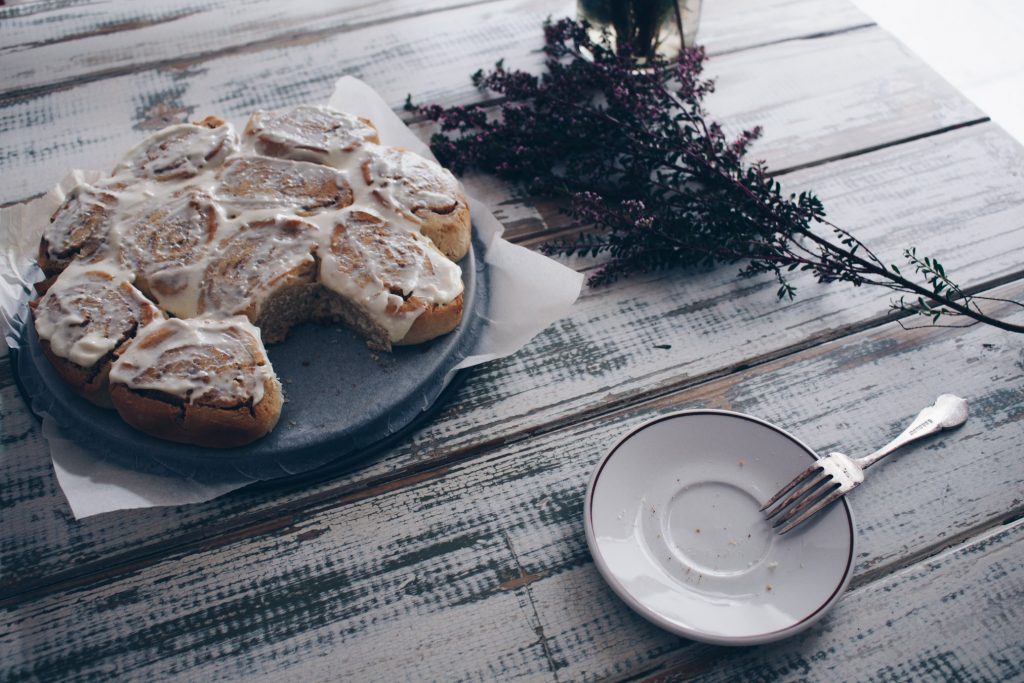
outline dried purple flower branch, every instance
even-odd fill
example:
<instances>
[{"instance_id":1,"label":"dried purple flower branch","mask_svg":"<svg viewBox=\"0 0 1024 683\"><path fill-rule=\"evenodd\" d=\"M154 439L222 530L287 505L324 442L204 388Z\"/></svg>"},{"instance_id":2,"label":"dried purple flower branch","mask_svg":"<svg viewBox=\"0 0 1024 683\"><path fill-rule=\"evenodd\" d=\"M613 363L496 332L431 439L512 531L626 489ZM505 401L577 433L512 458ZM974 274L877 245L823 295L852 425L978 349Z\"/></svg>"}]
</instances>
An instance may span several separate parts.
<instances>
[{"instance_id":1,"label":"dried purple flower branch","mask_svg":"<svg viewBox=\"0 0 1024 683\"><path fill-rule=\"evenodd\" d=\"M573 240L556 241L544 247L548 254L606 256L588 282L597 286L634 273L687 265L744 262L741 276L770 273L779 281L778 298L794 298L796 289L785 276L795 270L810 271L819 282L844 282L885 287L900 295L890 306L899 312L927 316L933 324L943 317L961 317L1020 333L1024 327L986 315L978 301L1006 301L967 293L946 276L943 265L908 248L904 254L919 282L907 278L896 265L886 265L861 240L826 220L823 204L810 192L786 195L761 162L745 165L743 156L761 131L756 127L729 141L719 124L709 121L701 103L715 85L701 76L706 56L702 48L686 49L674 61L646 55L638 59L627 44L613 48L609 39L592 40L587 24L566 19L545 25L546 72L540 76L506 69L501 61L490 72L479 71L471 77L478 87L498 93L505 99L495 112L478 105L450 107L405 105L441 125L431 142L435 155L458 174L475 167L524 184L534 193L570 198L570 215L592 227Z\"/></svg>"}]
</instances>

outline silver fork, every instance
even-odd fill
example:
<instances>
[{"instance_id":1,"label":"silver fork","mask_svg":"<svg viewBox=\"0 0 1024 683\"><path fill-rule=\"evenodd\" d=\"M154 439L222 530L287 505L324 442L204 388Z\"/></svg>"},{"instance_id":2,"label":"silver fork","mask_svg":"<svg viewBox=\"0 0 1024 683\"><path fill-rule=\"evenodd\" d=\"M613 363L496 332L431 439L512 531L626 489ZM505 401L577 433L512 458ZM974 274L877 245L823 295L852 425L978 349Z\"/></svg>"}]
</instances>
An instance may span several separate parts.
<instances>
[{"instance_id":1,"label":"silver fork","mask_svg":"<svg viewBox=\"0 0 1024 683\"><path fill-rule=\"evenodd\" d=\"M938 397L933 405L923 409L902 433L885 446L863 458L851 458L841 453L833 452L822 458L802 472L767 501L761 508L774 530L781 535L792 530L862 483L864 479L864 470L899 448L917 440L944 430L958 427L966 421L968 414L966 400L951 394L943 394Z\"/></svg>"}]
</instances>

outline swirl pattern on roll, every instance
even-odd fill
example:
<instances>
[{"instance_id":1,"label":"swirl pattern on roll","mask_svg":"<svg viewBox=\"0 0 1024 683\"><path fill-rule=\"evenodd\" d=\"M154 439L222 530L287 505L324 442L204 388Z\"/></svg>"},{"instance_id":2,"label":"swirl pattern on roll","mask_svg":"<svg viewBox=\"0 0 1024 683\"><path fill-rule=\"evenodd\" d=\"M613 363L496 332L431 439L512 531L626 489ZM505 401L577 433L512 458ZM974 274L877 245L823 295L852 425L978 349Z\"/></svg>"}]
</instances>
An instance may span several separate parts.
<instances>
[{"instance_id":1,"label":"swirl pattern on roll","mask_svg":"<svg viewBox=\"0 0 1024 683\"><path fill-rule=\"evenodd\" d=\"M111 226L113 211L118 202L115 194L82 183L71 190L44 230L40 248L40 262L47 275L55 274L74 257L89 257L103 246Z\"/></svg>"},{"instance_id":2,"label":"swirl pattern on roll","mask_svg":"<svg viewBox=\"0 0 1024 683\"><path fill-rule=\"evenodd\" d=\"M215 190L216 197L225 204L245 208L262 208L289 207L301 215L327 209L339 209L351 205L353 201L352 190L344 174L333 168L307 162L277 159L266 157L247 156L231 158L221 170L218 185Z\"/></svg>"},{"instance_id":3,"label":"swirl pattern on roll","mask_svg":"<svg viewBox=\"0 0 1024 683\"><path fill-rule=\"evenodd\" d=\"M354 150L363 143L379 143L377 129L367 120L322 106L300 105L289 109L269 112L258 111L253 114L246 127L245 136L251 139L255 150L261 154L279 158L330 163L331 157Z\"/></svg>"},{"instance_id":4,"label":"swirl pattern on roll","mask_svg":"<svg viewBox=\"0 0 1024 683\"><path fill-rule=\"evenodd\" d=\"M257 330L241 316L225 319L197 318L184 319L170 318L145 327L114 364L110 373L110 384L122 384L135 391L155 391L171 398L181 398L185 403L227 408L257 404L263 396L265 380L274 377Z\"/></svg>"},{"instance_id":5,"label":"swirl pattern on roll","mask_svg":"<svg viewBox=\"0 0 1024 683\"><path fill-rule=\"evenodd\" d=\"M180 124L168 127L152 135L130 151L114 170L114 176L127 173L140 178L147 178L163 181L186 179L197 175L207 169L216 167L230 154L238 150L237 138L232 127L217 117L209 117L196 124Z\"/></svg>"},{"instance_id":6,"label":"swirl pattern on roll","mask_svg":"<svg viewBox=\"0 0 1024 683\"><path fill-rule=\"evenodd\" d=\"M189 273L196 269L217 229L220 218L217 208L208 195L196 190L190 190L181 195L150 205L119 225L118 243L122 262L138 275L141 288L163 304L176 294L189 287Z\"/></svg>"},{"instance_id":7,"label":"swirl pattern on roll","mask_svg":"<svg viewBox=\"0 0 1024 683\"><path fill-rule=\"evenodd\" d=\"M461 270L435 248L429 240L416 232L396 229L390 222L378 214L365 211L351 211L332 231L328 253L322 256L321 283L368 311L389 334L392 342L400 340L410 328L416 317L433 304L452 300L451 290L462 292Z\"/></svg>"},{"instance_id":8,"label":"swirl pattern on roll","mask_svg":"<svg viewBox=\"0 0 1024 683\"><path fill-rule=\"evenodd\" d=\"M437 214L449 214L457 208L460 202L461 190L457 179L446 169L410 151L394 147L367 146L362 166L365 182L375 188L374 195L383 204L391 206L413 219L421 219L423 212L428 211Z\"/></svg>"},{"instance_id":9,"label":"swirl pattern on roll","mask_svg":"<svg viewBox=\"0 0 1024 683\"><path fill-rule=\"evenodd\" d=\"M137 328L161 317L161 313L130 282L130 274L111 267L110 262L91 264L79 262L67 268L34 306L35 326L39 338L48 342L53 353L83 368L90 368L132 336Z\"/></svg>"},{"instance_id":10,"label":"swirl pattern on roll","mask_svg":"<svg viewBox=\"0 0 1024 683\"><path fill-rule=\"evenodd\" d=\"M457 261L464 257L470 247L471 221L468 201L458 181L447 169L410 151L399 148L365 144L358 153L363 157L360 166L363 178L379 207L396 212L404 219L417 225L419 231L430 239L439 250L451 259Z\"/></svg>"},{"instance_id":11,"label":"swirl pattern on roll","mask_svg":"<svg viewBox=\"0 0 1024 683\"><path fill-rule=\"evenodd\" d=\"M315 254L317 243L317 226L296 218L278 217L247 224L230 237L218 242L205 270L199 303L199 312L218 311L228 314L246 313L254 323L259 313L259 302L278 288L296 282L312 282L315 277Z\"/></svg>"}]
</instances>

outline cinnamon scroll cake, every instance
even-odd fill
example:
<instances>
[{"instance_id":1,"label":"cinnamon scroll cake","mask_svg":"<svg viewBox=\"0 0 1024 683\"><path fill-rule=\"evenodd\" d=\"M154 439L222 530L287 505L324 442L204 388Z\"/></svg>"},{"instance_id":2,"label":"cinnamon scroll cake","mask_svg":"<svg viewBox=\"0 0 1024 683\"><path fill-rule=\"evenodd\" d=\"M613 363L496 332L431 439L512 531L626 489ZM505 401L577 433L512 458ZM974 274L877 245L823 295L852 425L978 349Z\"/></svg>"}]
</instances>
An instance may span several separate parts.
<instances>
[{"instance_id":1,"label":"cinnamon scroll cake","mask_svg":"<svg viewBox=\"0 0 1024 683\"><path fill-rule=\"evenodd\" d=\"M115 408L127 424L160 438L212 447L242 446L272 431L279 417L284 397L263 345L283 341L293 326L305 322L342 322L362 334L371 348L389 351L393 345L418 344L452 331L462 319L463 283L459 262L471 248L469 206L459 183L446 169L405 149L382 146L373 122L325 107L304 105L285 110L253 113L240 139L229 123L215 117L160 130L127 153L108 178L72 188L43 231L37 260L47 277L32 308L35 327L47 358L72 389L98 405Z\"/></svg>"}]
</instances>

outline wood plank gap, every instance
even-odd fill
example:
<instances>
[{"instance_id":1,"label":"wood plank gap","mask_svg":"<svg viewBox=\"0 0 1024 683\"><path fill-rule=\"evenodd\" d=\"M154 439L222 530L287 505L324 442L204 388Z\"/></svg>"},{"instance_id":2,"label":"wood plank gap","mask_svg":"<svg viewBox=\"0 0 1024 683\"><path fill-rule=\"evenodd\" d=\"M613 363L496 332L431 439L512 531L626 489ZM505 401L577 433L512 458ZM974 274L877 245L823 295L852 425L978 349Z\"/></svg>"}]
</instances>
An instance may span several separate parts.
<instances>
[{"instance_id":1,"label":"wood plank gap","mask_svg":"<svg viewBox=\"0 0 1024 683\"><path fill-rule=\"evenodd\" d=\"M0 202L0 208L6 208L20 204L27 203L44 196L47 192L40 192L25 197L5 202Z\"/></svg>"},{"instance_id":2,"label":"wood plank gap","mask_svg":"<svg viewBox=\"0 0 1024 683\"><path fill-rule=\"evenodd\" d=\"M657 664L633 675L617 680L621 683L662 683L675 682L700 678L702 674L712 672L717 663L728 658L731 653L745 653L756 648L735 648L706 645L693 641L681 640L679 647L662 654L655 660ZM972 546L983 547L1014 531L1022 522L1017 522L988 528L925 559L938 559L944 556L953 555ZM880 576L870 581L859 581L855 578L840 601L849 600L862 591L871 589L873 584L887 577ZM907 565L887 574L887 576L913 565ZM805 677L799 680L818 680Z\"/></svg>"},{"instance_id":3,"label":"wood plank gap","mask_svg":"<svg viewBox=\"0 0 1024 683\"><path fill-rule=\"evenodd\" d=\"M438 458L424 461L366 481L356 488L330 489L238 518L228 523L203 529L51 575L17 582L0 591L0 608L16 605L50 594L116 577L170 558L185 556L199 549L213 548L245 538L268 533L286 533L288 529L325 509L347 505L445 476L456 466L514 444L567 428L615 417L643 405L720 380L729 375L749 370L808 350L818 345L870 330L893 321L896 316L886 315L843 327L831 334L816 335L800 343L721 369L687 378L669 387L634 395L592 411L583 411L569 418L554 421L541 428L533 428L453 451ZM1024 270L968 289L968 293L975 294L1000 287L1015 281L1024 281ZM950 540L924 550L914 557L930 556L992 524L976 526ZM306 478L302 477L272 484L283 493L302 488ZM1001 523L1014 522L1024 515L1024 505L1011 509L1009 518L1000 515ZM880 570L866 574L870 581L907 565Z\"/></svg>"},{"instance_id":4,"label":"wood plank gap","mask_svg":"<svg viewBox=\"0 0 1024 683\"><path fill-rule=\"evenodd\" d=\"M168 540L138 547L134 550L42 577L35 577L17 582L0 589L0 609L22 604L49 594L77 588L107 579L113 579L175 557L182 557L196 551L209 550L238 541L243 538L271 533L285 534L299 523L325 509L357 502L406 486L442 477L449 472L450 466L435 463L432 467L410 473L406 476L389 476L370 480L357 488L328 490L287 504L241 516L230 522L212 525L200 531L192 531ZM303 486L305 479L300 478L281 488L282 492Z\"/></svg>"},{"instance_id":5,"label":"wood plank gap","mask_svg":"<svg viewBox=\"0 0 1024 683\"><path fill-rule=\"evenodd\" d=\"M832 30L813 33L757 43L716 51L712 50L707 52L709 58L734 54L785 43L797 41L818 39L877 27L876 23L868 22ZM493 98L474 103L479 106L484 107L498 106L504 103L507 98L503 96ZM421 123L427 121L426 115L414 114L402 119L408 124Z\"/></svg>"},{"instance_id":6,"label":"wood plank gap","mask_svg":"<svg viewBox=\"0 0 1024 683\"><path fill-rule=\"evenodd\" d=\"M856 590L920 562L926 561L947 551L954 551L958 548L971 545L986 537L1012 527L1024 521L1024 501L1021 504L1007 511L1010 517L1003 516L977 524L934 545L923 547L901 559L901 561L885 565L876 569L869 569L851 580L849 590Z\"/></svg>"},{"instance_id":7,"label":"wood plank gap","mask_svg":"<svg viewBox=\"0 0 1024 683\"><path fill-rule=\"evenodd\" d=\"M876 144L856 150L802 164L769 171L767 175L773 178L870 154L900 145L991 122L990 118L983 117L954 124L926 132ZM572 238L585 231L589 227L578 222L552 229L546 230L544 228L521 232L509 241L525 247L535 248L546 243ZM597 267L597 264L578 269L582 272L586 272ZM994 281L985 283L982 287L988 289L996 286ZM1011 281L1004 281L999 284L1005 284ZM1016 279L1016 274L1012 277Z\"/></svg>"},{"instance_id":8,"label":"wood plank gap","mask_svg":"<svg viewBox=\"0 0 1024 683\"><path fill-rule=\"evenodd\" d=\"M435 9L428 8L383 19L375 19L316 30L288 33L225 48L198 52L126 66L103 69L68 79L55 81L37 86L18 88L0 92L0 106L34 98L55 92L64 91L96 81L165 68L180 68L194 65L222 57L250 53L291 44L316 42L329 37L403 20L494 3L501 0L470 0L466 2Z\"/></svg>"},{"instance_id":9,"label":"wood plank gap","mask_svg":"<svg viewBox=\"0 0 1024 683\"><path fill-rule=\"evenodd\" d=\"M785 38L757 43L735 48L731 48L719 51L710 51L707 53L709 57L728 55L749 50L781 44L798 41L819 39L858 31L876 27L878 23L872 22L866 22L841 28Z\"/></svg>"},{"instance_id":10,"label":"wood plank gap","mask_svg":"<svg viewBox=\"0 0 1024 683\"><path fill-rule=\"evenodd\" d=\"M990 117L981 117L939 128L930 131L885 142L817 160L768 172L769 177L777 177L811 168L822 166L827 164L868 154L889 148L940 135L965 128L991 122Z\"/></svg>"},{"instance_id":11,"label":"wood plank gap","mask_svg":"<svg viewBox=\"0 0 1024 683\"><path fill-rule=\"evenodd\" d=\"M148 21L137 20L124 22L101 27L94 31L87 33L70 34L65 36L26 43L17 44L6 47L24 50L38 48L61 43L70 42L94 36L106 35L170 23L200 13L199 10L193 11L183 11L169 16Z\"/></svg>"},{"instance_id":12,"label":"wood plank gap","mask_svg":"<svg viewBox=\"0 0 1024 683\"><path fill-rule=\"evenodd\" d=\"M35 0L37 1L23 4L0 7L0 22L4 19L18 17L29 16L64 10L70 7L86 4L91 4L95 0L55 0L47 2L46 0Z\"/></svg>"}]
</instances>

